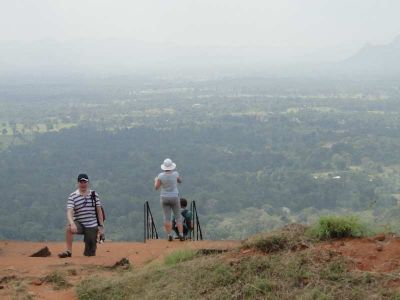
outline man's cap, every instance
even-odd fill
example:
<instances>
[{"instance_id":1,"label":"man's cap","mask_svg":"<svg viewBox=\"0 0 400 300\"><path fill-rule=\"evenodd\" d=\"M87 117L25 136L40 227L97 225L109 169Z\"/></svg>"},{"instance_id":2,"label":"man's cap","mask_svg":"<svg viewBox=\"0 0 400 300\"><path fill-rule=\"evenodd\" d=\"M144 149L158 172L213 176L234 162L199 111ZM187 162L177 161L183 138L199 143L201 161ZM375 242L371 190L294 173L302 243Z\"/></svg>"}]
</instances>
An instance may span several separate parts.
<instances>
[{"instance_id":1,"label":"man's cap","mask_svg":"<svg viewBox=\"0 0 400 300\"><path fill-rule=\"evenodd\" d=\"M89 178L87 174L79 174L77 180L79 182L83 180L85 181L89 181Z\"/></svg>"}]
</instances>

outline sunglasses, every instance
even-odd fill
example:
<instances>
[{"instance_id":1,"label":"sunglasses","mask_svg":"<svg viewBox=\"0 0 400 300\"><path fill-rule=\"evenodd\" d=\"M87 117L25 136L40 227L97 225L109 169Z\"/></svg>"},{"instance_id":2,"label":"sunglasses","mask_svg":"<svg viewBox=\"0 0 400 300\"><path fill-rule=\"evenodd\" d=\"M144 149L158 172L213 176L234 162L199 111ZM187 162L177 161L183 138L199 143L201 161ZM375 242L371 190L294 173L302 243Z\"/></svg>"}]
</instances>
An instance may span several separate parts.
<instances>
[{"instance_id":1,"label":"sunglasses","mask_svg":"<svg viewBox=\"0 0 400 300\"><path fill-rule=\"evenodd\" d=\"M86 180L80 180L79 183L88 183L88 181Z\"/></svg>"}]
</instances>

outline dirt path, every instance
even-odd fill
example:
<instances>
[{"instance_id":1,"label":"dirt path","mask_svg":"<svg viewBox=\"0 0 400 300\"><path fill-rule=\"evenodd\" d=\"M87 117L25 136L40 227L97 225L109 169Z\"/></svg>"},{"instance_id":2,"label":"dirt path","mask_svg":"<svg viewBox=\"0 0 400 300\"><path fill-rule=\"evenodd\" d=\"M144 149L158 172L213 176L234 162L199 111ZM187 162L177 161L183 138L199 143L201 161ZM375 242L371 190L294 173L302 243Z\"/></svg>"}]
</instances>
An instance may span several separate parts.
<instances>
[{"instance_id":1,"label":"dirt path","mask_svg":"<svg viewBox=\"0 0 400 300\"><path fill-rule=\"evenodd\" d=\"M73 258L59 259L56 254L64 250L64 243L52 242L41 243L10 241L0 241L0 299L11 299L18 294L38 299L77 299L73 288L56 291L51 284L43 283L40 279L57 270L62 270L70 274L67 279L74 285L87 276L94 273L104 276L112 272L103 267L112 266L123 258L128 258L134 268L142 266L151 261L160 260L173 251L179 249L230 249L239 243L235 241L216 241L180 242L176 240L172 242L161 240L154 240L146 243L120 242L110 242L99 245L96 257L83 257L83 242L75 242L73 250ZM50 249L52 256L44 258L34 258L28 256L45 246Z\"/></svg>"}]
</instances>

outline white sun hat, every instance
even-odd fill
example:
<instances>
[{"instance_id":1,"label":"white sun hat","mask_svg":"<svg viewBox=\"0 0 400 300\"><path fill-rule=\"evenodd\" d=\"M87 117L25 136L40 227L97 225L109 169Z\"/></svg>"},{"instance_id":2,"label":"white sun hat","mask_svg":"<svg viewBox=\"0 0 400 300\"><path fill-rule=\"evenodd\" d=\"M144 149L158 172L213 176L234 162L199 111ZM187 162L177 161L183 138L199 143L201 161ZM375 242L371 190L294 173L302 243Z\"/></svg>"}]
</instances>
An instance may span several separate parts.
<instances>
[{"instance_id":1,"label":"white sun hat","mask_svg":"<svg viewBox=\"0 0 400 300\"><path fill-rule=\"evenodd\" d=\"M165 171L171 171L175 169L176 167L176 165L171 159L167 158L167 160L166 158L161 166L161 169Z\"/></svg>"}]
</instances>

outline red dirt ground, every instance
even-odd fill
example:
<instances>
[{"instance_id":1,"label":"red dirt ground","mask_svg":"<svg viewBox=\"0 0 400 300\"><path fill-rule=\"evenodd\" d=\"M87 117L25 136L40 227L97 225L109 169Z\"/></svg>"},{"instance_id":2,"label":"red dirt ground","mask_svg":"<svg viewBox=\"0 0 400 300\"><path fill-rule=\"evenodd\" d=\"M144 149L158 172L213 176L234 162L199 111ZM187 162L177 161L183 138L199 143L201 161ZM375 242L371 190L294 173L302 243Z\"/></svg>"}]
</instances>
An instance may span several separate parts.
<instances>
[{"instance_id":1,"label":"red dirt ground","mask_svg":"<svg viewBox=\"0 0 400 300\"><path fill-rule=\"evenodd\" d=\"M177 249L227 249L232 248L240 242L232 241L204 241L190 242L192 241L181 242L177 241L169 242L162 240L153 240L146 243L122 242L107 242L98 246L97 256L93 257L83 257L83 242L75 242L73 249L73 258L59 259L56 254L66 249L64 243L56 242L30 242L8 241L0 241L0 299L7 299L15 298L16 283L22 281L26 287L26 294L33 296L37 299L55 299L59 300L68 299L76 299L73 287L66 290L56 291L52 288L51 284L46 283L40 284L40 279L55 270L70 270L76 275L67 278L74 285L83 278L94 273L106 276L112 272L100 267L96 271L96 266L112 266L118 261L123 258L128 258L134 268L142 266L148 262L156 260L161 260L168 254ZM28 257L32 254L47 245L53 255L45 258ZM39 282L39 285L35 285L34 282Z\"/></svg>"},{"instance_id":2,"label":"red dirt ground","mask_svg":"<svg viewBox=\"0 0 400 300\"><path fill-rule=\"evenodd\" d=\"M94 273L101 276L111 276L113 271L100 267L112 266L122 258L128 258L134 268L140 267L151 261L161 261L168 254L177 249L230 249L239 245L240 241L215 241L183 242L175 241L171 243L163 240L153 240L146 243L120 242L109 242L98 246L97 257L84 257L82 254L84 246L82 242L75 242L73 257L66 259L60 259L55 255L64 249L64 243L54 242L39 243L11 241L0 241L0 299L15 299L18 282L23 282L26 288L25 295L31 295L37 299L60 300L67 299L77 299L73 287L65 290L55 291L50 283L41 283L40 279L55 270L62 270L69 273L68 280L73 286L86 277ZM344 239L325 242L314 246L316 251L331 251L349 258L354 262L353 266L355 270L385 273L400 269L400 239L391 235L380 235L372 238ZM47 245L52 253L52 256L45 258L33 258L28 256Z\"/></svg>"},{"instance_id":3,"label":"red dirt ground","mask_svg":"<svg viewBox=\"0 0 400 300\"><path fill-rule=\"evenodd\" d=\"M370 238L348 239L337 240L325 243L321 245L322 249L331 250L346 257L351 258L354 262L354 268L361 271L367 271L383 273L391 272L400 268L400 239L391 235L380 235Z\"/></svg>"}]
</instances>

